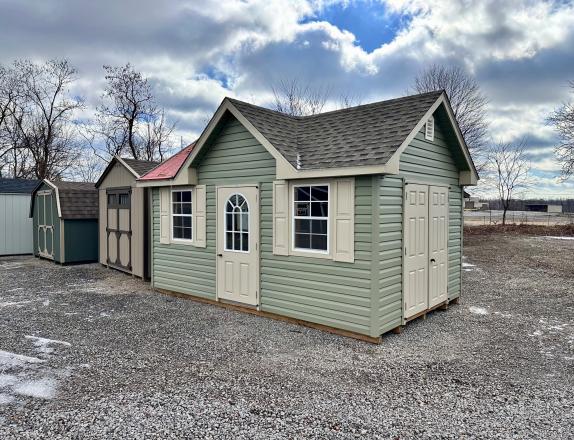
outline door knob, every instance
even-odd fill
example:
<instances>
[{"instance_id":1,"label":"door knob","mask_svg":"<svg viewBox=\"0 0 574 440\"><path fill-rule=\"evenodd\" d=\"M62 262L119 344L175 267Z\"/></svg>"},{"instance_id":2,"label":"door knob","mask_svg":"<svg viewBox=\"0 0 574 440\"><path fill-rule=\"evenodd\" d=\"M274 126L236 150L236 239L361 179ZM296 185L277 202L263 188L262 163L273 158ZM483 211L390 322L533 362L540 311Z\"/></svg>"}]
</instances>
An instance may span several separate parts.
<instances>
[{"instance_id":1,"label":"door knob","mask_svg":"<svg viewBox=\"0 0 574 440\"><path fill-rule=\"evenodd\" d=\"M224 256L220 253L216 255L219 257L221 257Z\"/></svg>"},{"instance_id":2,"label":"door knob","mask_svg":"<svg viewBox=\"0 0 574 440\"><path fill-rule=\"evenodd\" d=\"M433 263L435 263L435 259L433 258L431 258L430 262Z\"/></svg>"}]
</instances>

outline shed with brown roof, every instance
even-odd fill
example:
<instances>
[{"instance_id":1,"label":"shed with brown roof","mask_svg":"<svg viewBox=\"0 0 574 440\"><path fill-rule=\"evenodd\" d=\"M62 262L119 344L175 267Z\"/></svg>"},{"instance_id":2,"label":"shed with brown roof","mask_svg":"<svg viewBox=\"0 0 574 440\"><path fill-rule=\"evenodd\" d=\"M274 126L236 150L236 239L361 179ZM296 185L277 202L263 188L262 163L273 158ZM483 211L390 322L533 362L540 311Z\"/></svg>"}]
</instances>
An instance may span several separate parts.
<instances>
[{"instance_id":1,"label":"shed with brown roof","mask_svg":"<svg viewBox=\"0 0 574 440\"><path fill-rule=\"evenodd\" d=\"M30 207L30 216L33 220L33 251L35 256L52 260L62 264L97 261L98 253L98 193L93 183L81 182L52 181L44 179L33 189Z\"/></svg>"},{"instance_id":2,"label":"shed with brown roof","mask_svg":"<svg viewBox=\"0 0 574 440\"><path fill-rule=\"evenodd\" d=\"M149 277L149 216L148 189L135 187L137 179L157 166L158 162L138 160L114 156L110 162L96 184L99 200L99 262L104 265L145 279Z\"/></svg>"}]
</instances>

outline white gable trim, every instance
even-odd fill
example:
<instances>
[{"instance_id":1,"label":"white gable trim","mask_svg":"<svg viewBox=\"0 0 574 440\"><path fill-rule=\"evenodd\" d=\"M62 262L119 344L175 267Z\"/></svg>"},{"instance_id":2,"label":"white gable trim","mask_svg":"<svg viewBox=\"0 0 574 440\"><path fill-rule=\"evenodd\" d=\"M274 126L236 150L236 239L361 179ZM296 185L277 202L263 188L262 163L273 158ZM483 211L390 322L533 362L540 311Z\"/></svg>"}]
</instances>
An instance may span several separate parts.
<instances>
[{"instance_id":1,"label":"white gable trim","mask_svg":"<svg viewBox=\"0 0 574 440\"><path fill-rule=\"evenodd\" d=\"M397 171L391 174L398 174L399 164L401 155L410 144L416 135L427 122L441 104L443 103L451 124L454 128L460 148L463 154L470 171L460 171L459 182L462 185L476 185L478 180L478 174L471 158L470 153L454 116L454 114L444 91L421 119L405 139L387 163L393 169Z\"/></svg>"},{"instance_id":2,"label":"white gable trim","mask_svg":"<svg viewBox=\"0 0 574 440\"><path fill-rule=\"evenodd\" d=\"M52 183L47 179L43 179L43 182L52 188L55 192L55 193L57 204L58 217L60 218L62 217L61 210L59 194L59 190L58 190L57 186Z\"/></svg>"},{"instance_id":3,"label":"white gable trim","mask_svg":"<svg viewBox=\"0 0 574 440\"><path fill-rule=\"evenodd\" d=\"M115 155L114 158L120 163L133 175L137 178L140 178L140 175L127 164L122 158L117 155Z\"/></svg>"},{"instance_id":4,"label":"white gable trim","mask_svg":"<svg viewBox=\"0 0 574 440\"><path fill-rule=\"evenodd\" d=\"M226 111L230 112L265 148L276 160L276 176L278 180L318 178L337 176L365 175L370 174L390 174L399 175L400 156L412 141L416 135L427 122L441 104L445 106L450 121L454 128L458 142L470 171L461 171L459 181L461 185L476 185L478 176L467 146L461 133L445 93L443 92L432 105L405 139L386 164L332 168L325 168L313 170L298 170L290 164L287 160L241 113L228 99L224 100L197 141L192 151L174 178L158 182L138 182L138 186L167 186L175 183L180 184L195 184L197 177L194 169L190 168L191 164L205 146L207 140L219 123Z\"/></svg>"},{"instance_id":5,"label":"white gable trim","mask_svg":"<svg viewBox=\"0 0 574 440\"><path fill-rule=\"evenodd\" d=\"M191 164L201 151L205 145L207 140L219 123L227 110L264 146L264 147L276 160L277 169L282 168L291 169L296 172L296 170L274 146L254 127L228 99L224 100L197 141L191 153L181 167L176 176L173 180L177 180L181 173L189 168Z\"/></svg>"}]
</instances>

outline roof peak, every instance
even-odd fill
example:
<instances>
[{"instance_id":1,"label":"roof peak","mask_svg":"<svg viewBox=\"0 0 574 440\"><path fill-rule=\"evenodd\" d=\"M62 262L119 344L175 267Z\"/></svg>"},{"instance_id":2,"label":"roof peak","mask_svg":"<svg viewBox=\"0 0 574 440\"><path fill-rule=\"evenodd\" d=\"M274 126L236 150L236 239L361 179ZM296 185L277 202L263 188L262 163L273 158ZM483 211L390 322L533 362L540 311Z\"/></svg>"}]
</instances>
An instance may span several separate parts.
<instances>
[{"instance_id":1,"label":"roof peak","mask_svg":"<svg viewBox=\"0 0 574 440\"><path fill-rule=\"evenodd\" d=\"M441 90L407 95L400 97L392 98L344 108L327 111L310 115L296 116L281 112L280 111L257 105L231 97L226 97L224 98L232 103L235 102L253 107L260 110L264 110L294 120L306 120L319 117L330 114L341 112L341 113L355 110L356 109L361 109L368 108L372 106L379 106L383 104L391 104L397 101L419 98L431 95L435 95L438 97L446 91L442 88Z\"/></svg>"}]
</instances>

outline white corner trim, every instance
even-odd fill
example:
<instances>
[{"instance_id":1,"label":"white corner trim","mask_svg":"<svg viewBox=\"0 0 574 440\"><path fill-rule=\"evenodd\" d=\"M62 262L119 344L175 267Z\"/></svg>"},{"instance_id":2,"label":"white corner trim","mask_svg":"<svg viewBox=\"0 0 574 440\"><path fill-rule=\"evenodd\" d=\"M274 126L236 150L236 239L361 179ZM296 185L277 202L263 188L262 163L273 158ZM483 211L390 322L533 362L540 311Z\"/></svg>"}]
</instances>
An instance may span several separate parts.
<instances>
[{"instance_id":1,"label":"white corner trim","mask_svg":"<svg viewBox=\"0 0 574 440\"><path fill-rule=\"evenodd\" d=\"M62 218L60 202L59 195L59 191L56 185L55 185L47 179L43 179L44 183L45 183L54 189L56 196L57 205L58 215L59 218Z\"/></svg>"},{"instance_id":2,"label":"white corner trim","mask_svg":"<svg viewBox=\"0 0 574 440\"><path fill-rule=\"evenodd\" d=\"M117 155L115 155L114 158L118 160L119 164L120 163L132 173L136 178L140 178L140 175L127 164L122 158Z\"/></svg>"}]
</instances>

